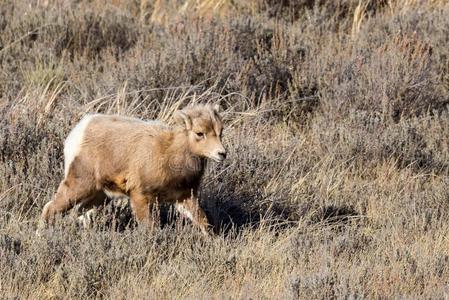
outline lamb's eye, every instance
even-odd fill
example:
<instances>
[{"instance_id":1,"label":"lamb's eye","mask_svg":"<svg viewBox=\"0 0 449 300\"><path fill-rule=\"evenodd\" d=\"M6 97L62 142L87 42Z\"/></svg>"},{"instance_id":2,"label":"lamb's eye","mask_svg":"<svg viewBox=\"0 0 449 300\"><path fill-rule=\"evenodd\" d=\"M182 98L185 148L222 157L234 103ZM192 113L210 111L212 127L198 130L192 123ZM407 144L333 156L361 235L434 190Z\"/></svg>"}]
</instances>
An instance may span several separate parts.
<instances>
[{"instance_id":1,"label":"lamb's eye","mask_svg":"<svg viewBox=\"0 0 449 300\"><path fill-rule=\"evenodd\" d=\"M204 133L202 132L197 132L196 134L199 138L203 138L204 137Z\"/></svg>"}]
</instances>

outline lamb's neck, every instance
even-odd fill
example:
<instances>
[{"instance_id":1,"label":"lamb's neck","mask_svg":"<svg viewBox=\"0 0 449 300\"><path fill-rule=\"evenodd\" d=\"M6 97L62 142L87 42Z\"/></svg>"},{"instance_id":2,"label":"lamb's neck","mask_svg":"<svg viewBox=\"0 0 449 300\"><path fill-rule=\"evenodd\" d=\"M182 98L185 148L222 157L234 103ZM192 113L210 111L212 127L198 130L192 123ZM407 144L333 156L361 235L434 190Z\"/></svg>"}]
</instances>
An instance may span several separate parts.
<instances>
[{"instance_id":1,"label":"lamb's neck","mask_svg":"<svg viewBox=\"0 0 449 300\"><path fill-rule=\"evenodd\" d=\"M205 160L194 154L192 152L189 145L187 132L184 130L178 130L173 132L173 138L171 139L171 143L168 147L167 152L169 155L169 166L171 171L179 172L179 175L185 174L187 176L191 176L195 174L202 175L205 165Z\"/></svg>"}]
</instances>

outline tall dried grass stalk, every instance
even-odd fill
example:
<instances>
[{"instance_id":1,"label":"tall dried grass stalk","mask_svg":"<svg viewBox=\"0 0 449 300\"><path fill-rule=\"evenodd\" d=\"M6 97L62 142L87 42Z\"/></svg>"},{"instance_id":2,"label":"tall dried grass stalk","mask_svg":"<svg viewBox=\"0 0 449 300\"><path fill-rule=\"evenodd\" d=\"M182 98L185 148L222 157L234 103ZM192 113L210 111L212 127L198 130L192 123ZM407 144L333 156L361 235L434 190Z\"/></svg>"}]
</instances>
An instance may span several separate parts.
<instances>
[{"instance_id":1,"label":"tall dried grass stalk","mask_svg":"<svg viewBox=\"0 0 449 300\"><path fill-rule=\"evenodd\" d=\"M354 11L353 15L353 19L351 31L351 35L352 39L355 39L359 33L363 22L366 17L366 10L368 6L369 2L360 0Z\"/></svg>"}]
</instances>

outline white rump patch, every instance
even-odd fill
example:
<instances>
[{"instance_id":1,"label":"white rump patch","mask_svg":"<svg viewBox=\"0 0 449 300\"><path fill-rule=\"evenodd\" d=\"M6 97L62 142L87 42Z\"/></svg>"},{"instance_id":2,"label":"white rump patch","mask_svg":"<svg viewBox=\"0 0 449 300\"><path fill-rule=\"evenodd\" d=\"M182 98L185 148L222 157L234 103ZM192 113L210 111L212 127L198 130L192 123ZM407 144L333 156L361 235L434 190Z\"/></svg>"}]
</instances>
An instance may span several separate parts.
<instances>
[{"instance_id":1,"label":"white rump patch","mask_svg":"<svg viewBox=\"0 0 449 300\"><path fill-rule=\"evenodd\" d=\"M75 158L79 153L81 149L81 145L83 141L85 131L88 125L91 120L95 115L87 115L75 126L69 134L65 141L64 152L65 176L67 177L69 170L71 164Z\"/></svg>"}]
</instances>

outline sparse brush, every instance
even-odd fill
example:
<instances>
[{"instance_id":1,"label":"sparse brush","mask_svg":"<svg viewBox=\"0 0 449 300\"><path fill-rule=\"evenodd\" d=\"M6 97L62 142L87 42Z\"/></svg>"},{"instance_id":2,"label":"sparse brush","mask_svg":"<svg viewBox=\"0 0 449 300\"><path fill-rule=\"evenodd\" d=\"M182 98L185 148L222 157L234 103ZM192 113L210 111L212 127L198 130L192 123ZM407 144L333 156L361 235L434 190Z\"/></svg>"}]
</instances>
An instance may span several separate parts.
<instances>
[{"instance_id":1,"label":"sparse brush","mask_svg":"<svg viewBox=\"0 0 449 300\"><path fill-rule=\"evenodd\" d=\"M415 9L420 6L433 7L439 7L443 8L448 6L448 2L445 0L429 0L425 1L415 0L389 0L387 2L390 9L391 13L396 13L401 11L405 11L409 9Z\"/></svg>"},{"instance_id":2,"label":"sparse brush","mask_svg":"<svg viewBox=\"0 0 449 300\"><path fill-rule=\"evenodd\" d=\"M0 294L2 298L46 299L239 298L300 299L357 298L446 298L449 273L449 253L447 245L449 210L449 83L449 8L446 1L379 0L295 1L254 0L248 1L49 0L41 1L0 1ZM126 199L106 206L93 218L91 229L79 229L76 211L35 235L43 205L51 199L63 175L63 145L69 131L86 113L122 114L147 120L158 119L169 122L174 111L191 103L218 103L223 107L224 132L223 139L229 158L223 165L208 164L200 193L201 205L220 234L206 239L167 205L160 209L161 225L153 231L136 225Z\"/></svg>"}]
</instances>

